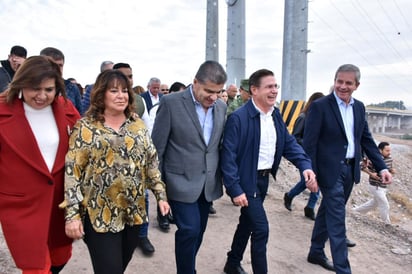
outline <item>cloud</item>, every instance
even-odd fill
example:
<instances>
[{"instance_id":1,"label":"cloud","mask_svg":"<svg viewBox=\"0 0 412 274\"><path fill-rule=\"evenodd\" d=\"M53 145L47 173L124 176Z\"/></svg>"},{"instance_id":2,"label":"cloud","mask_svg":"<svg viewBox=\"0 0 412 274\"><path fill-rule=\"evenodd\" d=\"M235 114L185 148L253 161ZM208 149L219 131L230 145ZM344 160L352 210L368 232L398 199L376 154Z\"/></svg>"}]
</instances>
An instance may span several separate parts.
<instances>
[{"instance_id":1,"label":"cloud","mask_svg":"<svg viewBox=\"0 0 412 274\"><path fill-rule=\"evenodd\" d=\"M169 1L141 1L119 0L114 2L109 0L1 0L0 5L0 21L7 22L2 29L2 36L7 38L0 45L0 59L6 59L11 47L17 44L26 47L29 55L37 55L43 47L53 46L62 50L66 57L64 76L77 78L83 85L93 82L99 72L100 63L104 60L130 63L134 71L135 83L145 86L150 77L155 76L169 84L175 81L190 83L196 71L205 58L206 1L179 0ZM412 69L412 22L406 12L412 8L412 2L408 0L383 1L369 0L334 0L328 1L314 0L309 2L308 49L307 95L317 91L327 92L333 81L335 71L342 63L354 63L362 69L362 84L354 95L369 104L398 98L406 102L412 102L412 78L409 73ZM282 66L284 1L255 0L246 2L246 78L256 69L265 68L273 70L277 78L281 80ZM219 1L219 54L222 65L226 66L226 32L227 6L225 1Z\"/></svg>"}]
</instances>

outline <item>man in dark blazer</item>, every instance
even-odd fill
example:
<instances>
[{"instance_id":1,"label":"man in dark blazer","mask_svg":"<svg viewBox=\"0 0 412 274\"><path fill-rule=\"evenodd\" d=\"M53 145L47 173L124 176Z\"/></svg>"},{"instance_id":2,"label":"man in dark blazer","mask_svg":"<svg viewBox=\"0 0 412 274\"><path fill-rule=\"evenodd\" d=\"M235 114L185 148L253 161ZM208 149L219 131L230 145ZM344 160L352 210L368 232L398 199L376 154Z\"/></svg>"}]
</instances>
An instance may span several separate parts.
<instances>
[{"instance_id":1,"label":"man in dark blazer","mask_svg":"<svg viewBox=\"0 0 412 274\"><path fill-rule=\"evenodd\" d=\"M360 83L360 69L350 63L339 67L335 75L334 84L334 89L332 93L312 103L309 109L305 123L305 136L303 140L304 148L311 158L314 169L323 198L319 208L312 234L310 251L307 259L310 263L318 264L327 269L339 273L351 273L346 240L345 215L345 206L352 190L353 184L360 181L360 163L363 151L368 157L379 172L383 183L391 183L392 178L370 133L365 116L365 108L363 103L353 98L352 94L358 87ZM333 264L328 260L324 252L325 241L329 238Z\"/></svg>"},{"instance_id":2,"label":"man in dark blazer","mask_svg":"<svg viewBox=\"0 0 412 274\"><path fill-rule=\"evenodd\" d=\"M262 69L253 73L249 79L249 88L252 98L243 106L229 116L225 128L221 156L221 168L225 187L234 204L241 207L241 213L237 227L224 269L226 274L242 274L246 273L240 264L249 239L251 237L251 254L253 273L258 274L268 273L266 253L266 249L269 233L269 226L263 204L268 188L269 174L275 176L282 157L286 158L299 168L305 179L307 187L312 191L317 191L316 179L312 169L310 160L293 136L289 134L278 109L274 107L279 87L272 71Z\"/></svg>"},{"instance_id":3,"label":"man in dark blazer","mask_svg":"<svg viewBox=\"0 0 412 274\"><path fill-rule=\"evenodd\" d=\"M223 67L215 61L206 61L199 68L192 85L182 92L169 94L163 97L159 105L152 133L153 142L157 150L160 163L159 168L167 188L167 193L173 216L178 229L175 235L175 254L177 273L182 274L195 274L196 255L200 247L208 219L210 203L223 195L219 164L219 146L222 136L226 112L226 104L222 101L217 99L222 90L227 77Z\"/></svg>"},{"instance_id":4,"label":"man in dark blazer","mask_svg":"<svg viewBox=\"0 0 412 274\"><path fill-rule=\"evenodd\" d=\"M157 77L152 77L149 81L148 86L148 90L140 95L145 101L146 107L148 112L150 112L151 108L155 105L159 103L160 100L163 95L160 91L160 87L161 83L160 79L156 78Z\"/></svg>"}]
</instances>

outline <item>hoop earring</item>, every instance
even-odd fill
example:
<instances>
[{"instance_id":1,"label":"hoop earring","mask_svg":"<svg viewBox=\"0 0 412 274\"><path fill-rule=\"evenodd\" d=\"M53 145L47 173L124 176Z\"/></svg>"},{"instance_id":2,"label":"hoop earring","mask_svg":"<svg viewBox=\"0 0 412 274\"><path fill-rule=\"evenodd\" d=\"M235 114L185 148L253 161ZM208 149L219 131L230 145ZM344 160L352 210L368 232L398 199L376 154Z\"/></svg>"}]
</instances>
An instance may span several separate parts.
<instances>
[{"instance_id":1,"label":"hoop earring","mask_svg":"<svg viewBox=\"0 0 412 274\"><path fill-rule=\"evenodd\" d=\"M18 98L21 99L22 99L22 90L20 90L18 94Z\"/></svg>"}]
</instances>

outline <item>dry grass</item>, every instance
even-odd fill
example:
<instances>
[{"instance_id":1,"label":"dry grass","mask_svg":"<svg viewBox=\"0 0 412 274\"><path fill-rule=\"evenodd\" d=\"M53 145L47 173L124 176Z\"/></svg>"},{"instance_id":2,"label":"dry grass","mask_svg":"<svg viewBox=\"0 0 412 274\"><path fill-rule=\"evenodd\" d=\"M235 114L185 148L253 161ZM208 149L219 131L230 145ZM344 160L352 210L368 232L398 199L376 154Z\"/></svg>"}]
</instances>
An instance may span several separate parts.
<instances>
[{"instance_id":1,"label":"dry grass","mask_svg":"<svg viewBox=\"0 0 412 274\"><path fill-rule=\"evenodd\" d=\"M390 198L396 202L404 207L411 216L412 214L412 201L403 193L396 192L392 192L388 194Z\"/></svg>"}]
</instances>

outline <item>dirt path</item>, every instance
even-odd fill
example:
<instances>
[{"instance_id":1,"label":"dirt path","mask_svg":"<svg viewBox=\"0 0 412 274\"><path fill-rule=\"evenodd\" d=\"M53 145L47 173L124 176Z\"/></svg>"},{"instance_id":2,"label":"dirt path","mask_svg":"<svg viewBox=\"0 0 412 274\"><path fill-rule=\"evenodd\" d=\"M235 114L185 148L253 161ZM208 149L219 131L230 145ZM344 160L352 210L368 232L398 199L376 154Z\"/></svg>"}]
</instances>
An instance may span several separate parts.
<instances>
[{"instance_id":1,"label":"dirt path","mask_svg":"<svg viewBox=\"0 0 412 274\"><path fill-rule=\"evenodd\" d=\"M347 216L348 237L358 245L348 251L353 273L386 273L397 274L412 273L412 228L411 213L405 205L391 200L391 217L395 226L386 227L380 220L376 212L366 215L356 215L349 210ZM298 175L294 167L282 160L277 182L272 181L269 190L265 205L270 224L270 236L268 246L268 255L269 273L287 274L292 273L331 273L318 266L307 263L306 258L308 252L313 222L303 216L303 209L307 201L309 192L305 192L293 200L293 212L287 211L283 205L283 194L298 181ZM198 255L197 270L198 274L221 273L226 260L226 254L229 249L239 214L239 208L233 206L228 197L224 196L214 203L218 214L210 216L208 226L203 243ZM157 226L157 221L150 222L149 237L157 250L152 257L145 257L138 249L128 267L126 274L139 273L151 274L166 273L175 273L174 246L174 225L168 233L161 232ZM396 183L392 187L391 191L403 194L411 204L412 174L412 142L407 142L394 147L392 154L398 165L398 171ZM75 274L92 273L91 263L87 249L82 241L77 241L74 245L73 256L61 274ZM0 273L9 274L19 273L13 264L0 232ZM354 188L348 208L368 198L366 177L362 174L362 183ZM248 273L252 273L249 251L248 247L242 265ZM151 196L150 216L155 220L155 207ZM329 246L326 250L329 257Z\"/></svg>"}]
</instances>

